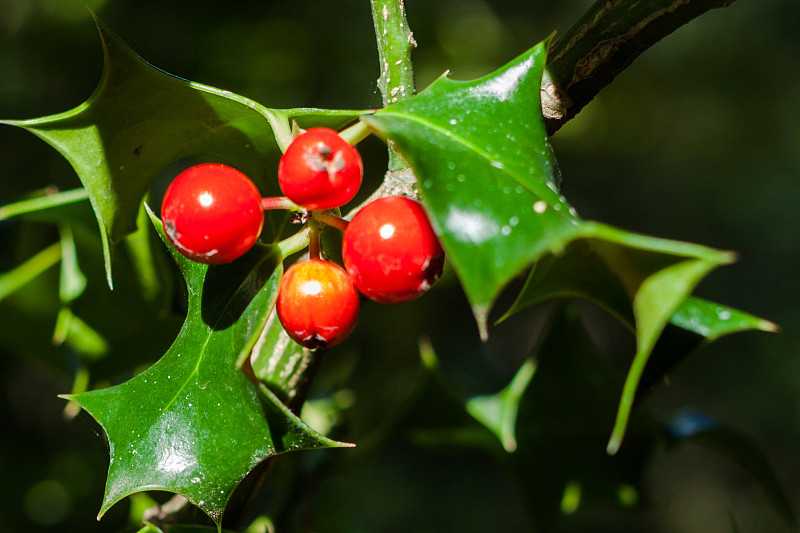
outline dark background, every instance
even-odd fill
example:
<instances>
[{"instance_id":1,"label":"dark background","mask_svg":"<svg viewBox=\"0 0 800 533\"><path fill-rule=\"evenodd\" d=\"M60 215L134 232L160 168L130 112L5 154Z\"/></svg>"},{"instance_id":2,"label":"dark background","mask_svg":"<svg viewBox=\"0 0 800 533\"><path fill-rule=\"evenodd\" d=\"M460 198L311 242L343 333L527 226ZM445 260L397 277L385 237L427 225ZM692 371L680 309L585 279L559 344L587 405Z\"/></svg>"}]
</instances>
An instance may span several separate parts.
<instances>
[{"instance_id":1,"label":"dark background","mask_svg":"<svg viewBox=\"0 0 800 533\"><path fill-rule=\"evenodd\" d=\"M583 218L603 221L629 230L737 251L740 261L715 272L698 288L698 295L768 318L781 326L781 334L745 333L720 340L685 362L647 400L655 417L668 417L685 407L696 408L747 434L762 448L797 511L800 500L800 358L800 225L796 219L800 202L800 4L791 0L740 0L723 10L713 10L673 34L640 57L552 140L563 174L563 191ZM149 62L175 75L242 94L270 107L370 108L379 106L377 59L368 1L232 1L224 3L92 0L85 3ZM0 305L0 407L4 426L0 443L0 531L115 531L125 525L130 503L119 503L100 524L93 520L101 500L107 457L100 431L87 416L65 422L57 394L70 391L75 360L49 343L57 309L56 270ZM289 497L283 489L293 485L303 520L313 515L318 531L516 531L527 527L524 506L489 455L475 452L420 452L413 446L395 446L334 470L318 484L297 485L291 458L267 483L268 506ZM521 347L481 349L463 296L449 271L431 297L397 309L372 306L351 341L330 354L318 393L342 380L357 399L345 438L358 441L408 394L417 372L416 338L423 332L465 351L488 357L493 350L522 351ZM99 78L103 61L97 33L83 2L68 0L0 0L0 118L31 118L70 109L88 98ZM593 529L715 533L732 531L732 517L740 531L788 531L753 476L721 455L693 444L673 450L657 449L642 473L642 510L625 515L596 515ZM490 72L559 28L566 29L592 2L455 0L435 2L408 0L406 7L418 48L414 56L419 89L448 69L454 79L467 79ZM154 328L149 309L114 316L103 310L138 306L123 286L108 294L90 235L79 237L79 246L89 251L79 258L97 297L75 304L87 313L105 316L91 325L110 338L112 363L98 361L95 374L113 380L118 369L151 363L167 348L180 320L167 317ZM51 185L67 189L80 185L71 168L54 150L23 130L0 126L0 205L14 201L29 191ZM54 228L44 225L0 222L0 271L9 270L58 238ZM367 171L376 181L385 157L381 143L369 139L363 148ZM563 531L582 531L578 520L561 524Z\"/></svg>"}]
</instances>

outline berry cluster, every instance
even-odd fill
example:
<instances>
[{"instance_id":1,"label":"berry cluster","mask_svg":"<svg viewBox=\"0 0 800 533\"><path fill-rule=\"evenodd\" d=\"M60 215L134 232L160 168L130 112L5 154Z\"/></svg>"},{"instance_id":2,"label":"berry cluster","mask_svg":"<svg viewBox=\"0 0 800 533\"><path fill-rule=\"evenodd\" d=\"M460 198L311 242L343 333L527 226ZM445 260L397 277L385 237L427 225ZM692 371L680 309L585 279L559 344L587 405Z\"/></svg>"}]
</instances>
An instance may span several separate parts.
<instances>
[{"instance_id":1,"label":"berry cluster","mask_svg":"<svg viewBox=\"0 0 800 533\"><path fill-rule=\"evenodd\" d=\"M192 167L178 175L167 190L162 203L161 216L165 234L178 251L194 261L215 265L233 261L250 249L259 237L263 226L263 210L277 208L308 211L309 259L295 263L283 274L276 305L277 314L287 333L298 343L309 348L330 347L344 340L354 328L359 310L358 292L379 303L397 303L410 301L425 293L441 275L444 264L444 253L422 205L417 201L398 196L380 198L367 204L348 222L329 210L340 207L353 199L362 182L363 164L358 151L335 131L327 128L311 128L295 137L282 156L278 169L279 186L285 197L263 198L252 181L239 171L221 164L203 164ZM328 224L343 230L342 253L344 268L323 258L320 250L319 227Z\"/></svg>"}]
</instances>

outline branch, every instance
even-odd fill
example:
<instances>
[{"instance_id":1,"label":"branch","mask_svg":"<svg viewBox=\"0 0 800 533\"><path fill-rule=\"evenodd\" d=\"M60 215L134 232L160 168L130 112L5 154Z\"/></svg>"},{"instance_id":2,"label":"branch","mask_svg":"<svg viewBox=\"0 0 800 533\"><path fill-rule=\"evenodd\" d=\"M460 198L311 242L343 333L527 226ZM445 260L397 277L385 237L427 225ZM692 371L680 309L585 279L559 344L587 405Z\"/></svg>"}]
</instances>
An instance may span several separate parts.
<instances>
[{"instance_id":1,"label":"branch","mask_svg":"<svg viewBox=\"0 0 800 533\"><path fill-rule=\"evenodd\" d=\"M646 2L639 0L598 0L576 23L552 42L549 48L548 61L541 88L542 108L547 124L548 133L552 134L573 117L594 98L596 94L634 61L639 55L661 39L710 9L727 6L735 0L651 0Z\"/></svg>"},{"instance_id":2,"label":"branch","mask_svg":"<svg viewBox=\"0 0 800 533\"><path fill-rule=\"evenodd\" d=\"M382 95L383 106L411 97L415 94L414 72L411 54L416 44L406 18L404 0L370 0L379 58L380 74L378 85ZM399 171L405 169L409 165L389 145L389 171Z\"/></svg>"}]
</instances>

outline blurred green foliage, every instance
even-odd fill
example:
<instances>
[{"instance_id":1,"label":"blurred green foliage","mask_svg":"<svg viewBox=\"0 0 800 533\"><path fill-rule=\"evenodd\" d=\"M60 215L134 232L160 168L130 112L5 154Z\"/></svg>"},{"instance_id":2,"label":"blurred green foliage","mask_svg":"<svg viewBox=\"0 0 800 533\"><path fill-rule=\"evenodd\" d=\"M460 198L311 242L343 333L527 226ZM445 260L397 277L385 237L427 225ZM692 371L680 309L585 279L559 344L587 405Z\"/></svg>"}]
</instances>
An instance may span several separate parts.
<instances>
[{"instance_id":1,"label":"blurred green foliage","mask_svg":"<svg viewBox=\"0 0 800 533\"><path fill-rule=\"evenodd\" d=\"M737 251L740 262L716 272L701 285L698 295L753 312L783 326L780 335L748 334L720 340L686 362L646 400L655 418L667 418L689 405L748 433L764 450L796 508L800 498L800 460L795 452L800 440L800 286L795 279L800 263L800 205L799 5L792 0L737 1L725 10L712 10L649 50L552 139L563 173L564 193L582 216L635 231ZM497 326L489 343L481 344L468 304L449 271L428 297L399 308L368 304L354 337L329 354L312 392L318 399L344 389L350 395L336 436L360 443L356 451L331 450L278 460L258 502L280 522L303 532L311 522L324 531L521 531L532 526L528 503L546 497L529 491L539 480L514 478L524 458L469 446L487 437L440 389L420 387L418 336L429 336L440 358L459 378L456 388L487 395L502 387L536 342L527 332L543 322L541 308ZM369 5L366 1L236 1L225 4L145 0L0 0L0 118L23 119L64 111L87 99L99 78L103 58L86 4L147 60L173 74L242 94L270 107L364 108L380 105L375 83L378 73ZM56 268L0 303L0 410L6 423L0 442L0 530L34 532L116 531L128 523L129 501L117 505L97 524L108 457L98 428L84 415L64 420L65 403L55 395L70 391L79 356L72 350L50 343L60 303ZM611 511L606 502L585 501L592 483L570 482L558 502L557 531L731 531L731 515L740 531L782 531L787 528L751 475L725 458L692 444L640 456L634 439L622 447L640 467L619 481L617 496L633 510ZM423 88L448 68L456 80L487 73L558 28L567 28L592 2L490 0L406 1L416 41L417 86ZM115 291L106 289L95 221L77 213L73 227L80 266L91 283L71 308L109 342L109 355L91 364L92 377L118 383L130 368L146 366L167 350L181 319L165 312L181 304L144 299L122 249L115 262ZM80 184L69 165L43 142L15 128L0 128L0 205L45 187L74 188ZM563 430L598 447L568 447L569 438L542 449L552 463L578 470L587 453L604 454L604 441L580 423L584 389L554 388L549 399L573 425ZM58 240L57 228L33 222L0 221L0 273L11 269ZM583 320L609 365L627 361L633 352L629 333L603 314L582 305ZM363 145L368 189L385 167L385 148L372 139ZM446 422L461 433L435 434ZM606 470L586 470L598 485ZM404 436L389 445L386 434ZM495 390L475 390L493 381Z\"/></svg>"}]
</instances>

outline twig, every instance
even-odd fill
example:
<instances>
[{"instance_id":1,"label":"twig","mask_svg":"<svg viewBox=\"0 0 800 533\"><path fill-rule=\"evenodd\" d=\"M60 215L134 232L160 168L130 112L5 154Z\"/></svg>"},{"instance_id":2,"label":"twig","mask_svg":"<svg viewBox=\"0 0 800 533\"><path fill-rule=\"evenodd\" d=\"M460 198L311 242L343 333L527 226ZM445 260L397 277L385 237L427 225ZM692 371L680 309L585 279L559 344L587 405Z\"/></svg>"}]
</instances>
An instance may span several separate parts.
<instances>
[{"instance_id":1,"label":"twig","mask_svg":"<svg viewBox=\"0 0 800 533\"><path fill-rule=\"evenodd\" d=\"M626 68L643 52L670 33L711 9L728 6L735 0L653 0L646 2L638 0L598 0L577 22L553 41L550 46L546 70L541 85L542 108L547 124L548 133L552 134L572 118L621 72Z\"/></svg>"}]
</instances>

